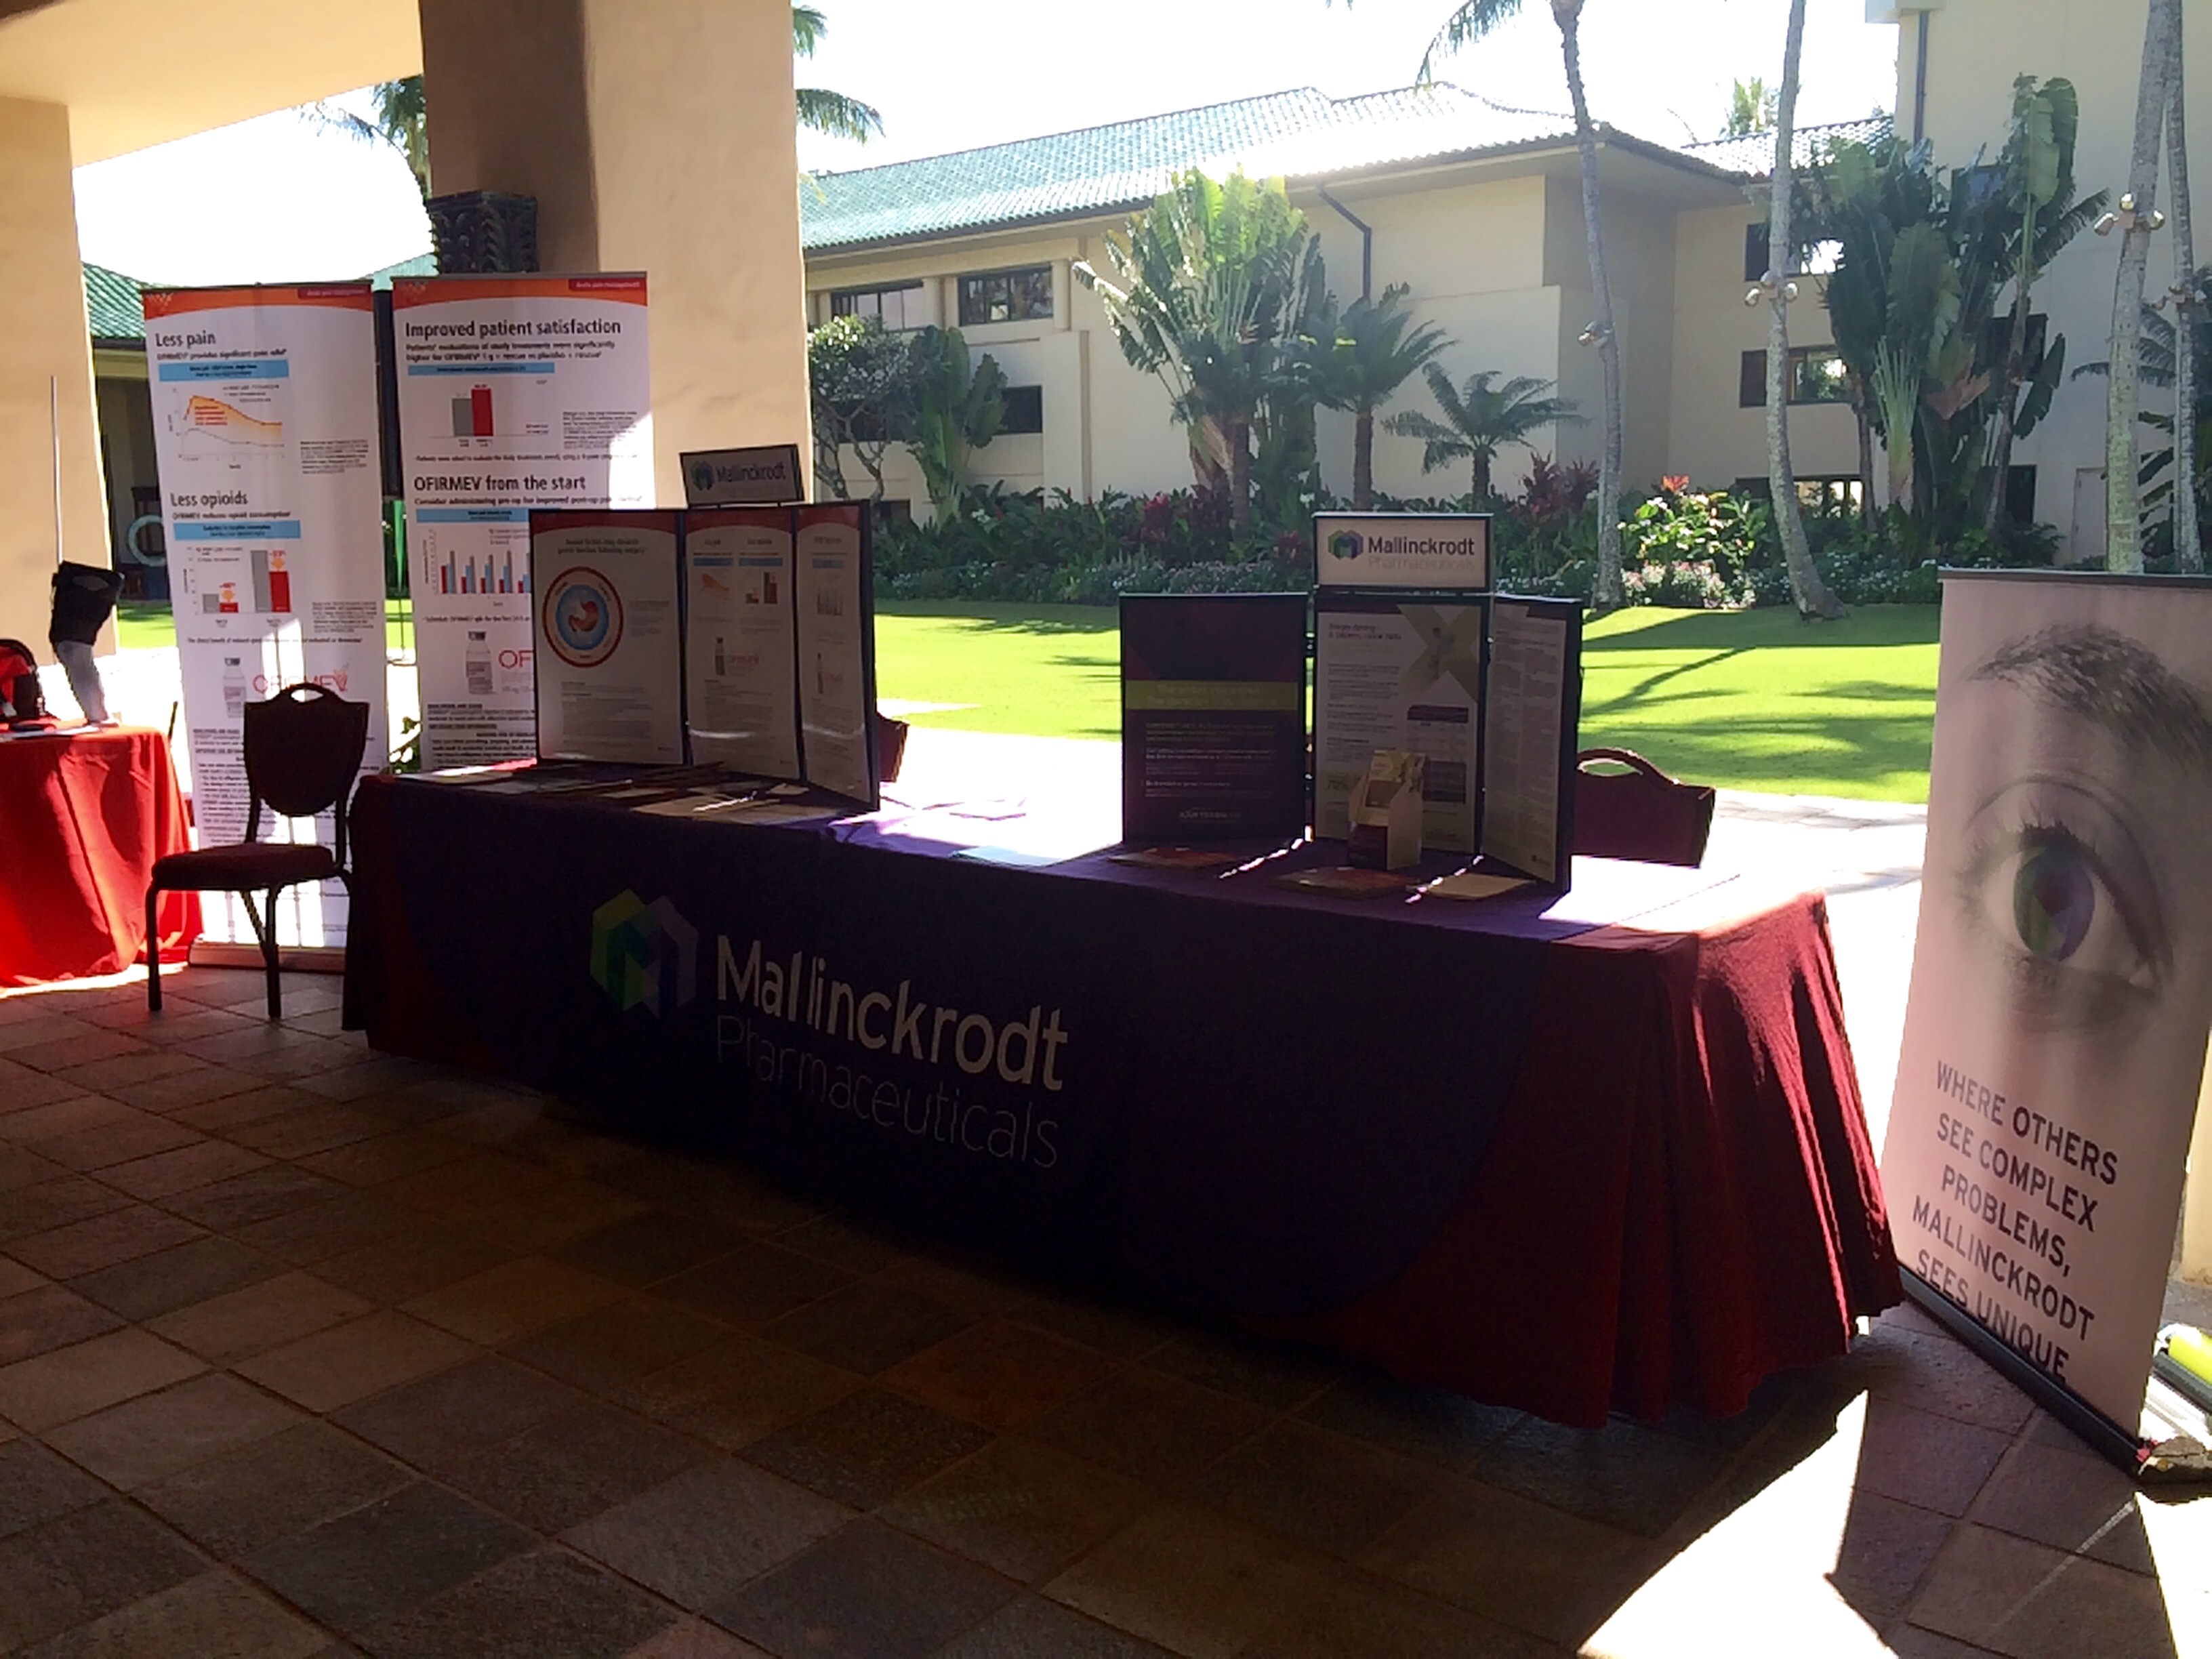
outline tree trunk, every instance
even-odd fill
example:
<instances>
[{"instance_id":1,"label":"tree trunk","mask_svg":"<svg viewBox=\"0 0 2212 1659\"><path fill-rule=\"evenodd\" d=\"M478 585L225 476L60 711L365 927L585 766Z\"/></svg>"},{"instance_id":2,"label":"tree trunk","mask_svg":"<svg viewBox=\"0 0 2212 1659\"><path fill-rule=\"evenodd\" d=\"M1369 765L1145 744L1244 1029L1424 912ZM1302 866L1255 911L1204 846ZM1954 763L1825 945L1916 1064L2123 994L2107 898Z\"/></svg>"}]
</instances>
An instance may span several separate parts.
<instances>
[{"instance_id":1,"label":"tree trunk","mask_svg":"<svg viewBox=\"0 0 2212 1659\"><path fill-rule=\"evenodd\" d=\"M1859 516L1863 529L1871 532L1877 522L1875 488L1874 459L1874 432L1868 404L1868 389L1855 375L1853 388L1853 409L1856 429L1859 487Z\"/></svg>"},{"instance_id":2,"label":"tree trunk","mask_svg":"<svg viewBox=\"0 0 2212 1659\"><path fill-rule=\"evenodd\" d=\"M2167 72L2180 0L2149 0L2127 202L2134 215L2122 244L2116 283L2110 363L2106 444L2107 568L2115 572L2142 571L2137 425L2140 404L2140 345L2141 314L2161 135L2166 115Z\"/></svg>"},{"instance_id":3,"label":"tree trunk","mask_svg":"<svg viewBox=\"0 0 2212 1659\"><path fill-rule=\"evenodd\" d=\"M2167 130L2172 197L2170 216L2174 234L2176 327L2173 532L2176 568L2192 574L2203 571L2203 555L2197 490L2196 367L2194 359L2199 296L2197 291L2185 121L2185 76L2179 71L2182 60L2182 9L2177 5L2173 29L2172 73Z\"/></svg>"},{"instance_id":4,"label":"tree trunk","mask_svg":"<svg viewBox=\"0 0 2212 1659\"><path fill-rule=\"evenodd\" d=\"M1356 510L1364 512L1371 509L1373 502L1372 465L1375 424L1375 411L1372 406L1362 404L1356 411L1352 489L1353 504Z\"/></svg>"},{"instance_id":5,"label":"tree trunk","mask_svg":"<svg viewBox=\"0 0 2212 1659\"><path fill-rule=\"evenodd\" d=\"M1490 501L1492 494L1492 456L1478 448L1472 456L1470 509L1481 512Z\"/></svg>"},{"instance_id":6,"label":"tree trunk","mask_svg":"<svg viewBox=\"0 0 2212 1659\"><path fill-rule=\"evenodd\" d=\"M1593 324L1603 378L1603 437L1598 490L1598 566L1593 600L1596 610L1611 610L1625 604L1619 519L1624 441L1621 367L1603 240L1595 131L1589 113L1580 68L1578 32L1582 0L1552 0L1554 17L1561 35L1564 64L1575 117L1581 161L1583 204L1595 314Z\"/></svg>"},{"instance_id":7,"label":"tree trunk","mask_svg":"<svg viewBox=\"0 0 2212 1659\"><path fill-rule=\"evenodd\" d=\"M1801 617L1835 620L1848 614L1823 581L1812 558L1796 489L1788 425L1790 347L1788 331L1788 277L1794 262L1790 223L1794 183L1791 151L1807 0L1792 0L1788 22L1782 81L1776 105L1776 157L1771 180L1769 279L1774 285L1770 294L1765 416L1771 504L1782 543L1793 602Z\"/></svg>"},{"instance_id":8,"label":"tree trunk","mask_svg":"<svg viewBox=\"0 0 2212 1659\"><path fill-rule=\"evenodd\" d=\"M1235 417L1224 422L1229 447L1228 474L1232 535L1241 544L1249 534L1252 517L1251 485L1252 462L1249 421Z\"/></svg>"}]
</instances>

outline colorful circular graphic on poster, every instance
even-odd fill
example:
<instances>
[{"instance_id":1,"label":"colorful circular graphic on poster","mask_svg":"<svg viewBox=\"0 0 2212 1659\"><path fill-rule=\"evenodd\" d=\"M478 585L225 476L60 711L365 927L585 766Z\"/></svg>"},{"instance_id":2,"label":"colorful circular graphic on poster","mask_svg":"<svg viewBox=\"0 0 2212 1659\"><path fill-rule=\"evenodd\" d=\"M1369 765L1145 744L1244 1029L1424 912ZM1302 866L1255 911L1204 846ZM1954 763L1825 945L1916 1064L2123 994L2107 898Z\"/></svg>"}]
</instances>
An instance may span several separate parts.
<instances>
[{"instance_id":1,"label":"colorful circular graphic on poster","mask_svg":"<svg viewBox=\"0 0 2212 1659\"><path fill-rule=\"evenodd\" d=\"M548 643L562 659L574 667L589 669L605 663L618 647L623 632L622 609L614 585L590 568L578 567L562 573L554 580L544 599Z\"/></svg>"}]
</instances>

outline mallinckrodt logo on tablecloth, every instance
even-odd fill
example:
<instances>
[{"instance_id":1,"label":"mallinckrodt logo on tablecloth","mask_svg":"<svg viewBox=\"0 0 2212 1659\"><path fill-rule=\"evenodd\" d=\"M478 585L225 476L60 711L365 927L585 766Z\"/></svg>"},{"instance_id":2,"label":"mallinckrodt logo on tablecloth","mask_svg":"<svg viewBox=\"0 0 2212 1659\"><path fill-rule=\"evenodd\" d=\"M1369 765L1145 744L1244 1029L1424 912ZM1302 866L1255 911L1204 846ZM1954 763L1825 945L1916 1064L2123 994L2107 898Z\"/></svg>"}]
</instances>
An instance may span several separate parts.
<instances>
[{"instance_id":1,"label":"mallinckrodt logo on tablecloth","mask_svg":"<svg viewBox=\"0 0 2212 1659\"><path fill-rule=\"evenodd\" d=\"M641 1006L655 1015L690 1003L696 991L697 933L665 896L648 904L627 889L593 912L590 967L592 979L623 1011Z\"/></svg>"}]
</instances>

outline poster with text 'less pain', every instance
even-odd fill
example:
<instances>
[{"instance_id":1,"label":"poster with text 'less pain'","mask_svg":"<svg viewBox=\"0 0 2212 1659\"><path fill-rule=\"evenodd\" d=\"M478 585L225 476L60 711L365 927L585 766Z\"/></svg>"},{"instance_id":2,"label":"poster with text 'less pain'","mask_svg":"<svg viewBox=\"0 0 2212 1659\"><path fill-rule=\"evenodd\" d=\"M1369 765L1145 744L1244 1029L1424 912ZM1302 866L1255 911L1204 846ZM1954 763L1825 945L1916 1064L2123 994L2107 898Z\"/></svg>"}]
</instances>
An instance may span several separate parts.
<instances>
[{"instance_id":1,"label":"poster with text 'less pain'","mask_svg":"<svg viewBox=\"0 0 2212 1659\"><path fill-rule=\"evenodd\" d=\"M422 708L423 765L438 768L531 756L535 750L529 512L534 508L648 507L654 500L645 276L635 274L401 277L393 283L393 318L407 502L407 530Z\"/></svg>"},{"instance_id":2,"label":"poster with text 'less pain'","mask_svg":"<svg viewBox=\"0 0 2212 1659\"><path fill-rule=\"evenodd\" d=\"M684 759L683 667L678 549L681 514L638 509L627 512L538 512L532 514L530 563L535 611L536 737L539 758L658 764L677 764Z\"/></svg>"},{"instance_id":3,"label":"poster with text 'less pain'","mask_svg":"<svg viewBox=\"0 0 2212 1659\"><path fill-rule=\"evenodd\" d=\"M722 763L736 770L790 780L800 778L793 603L793 523L789 510L779 508L694 509L684 515L686 605L686 703L693 762Z\"/></svg>"},{"instance_id":4,"label":"poster with text 'less pain'","mask_svg":"<svg viewBox=\"0 0 2212 1659\"><path fill-rule=\"evenodd\" d=\"M248 797L242 748L244 708L298 682L313 682L372 710L361 769L380 769L386 756L381 509L371 290L365 283L149 291L144 295L149 391L167 545L196 822L203 846L243 840ZM336 881L289 889L276 906L278 938L286 945L338 945L344 939L346 892ZM235 896L210 895L203 904L207 938L228 943L252 940L252 925ZM276 820L264 812L261 840L332 840L332 824Z\"/></svg>"},{"instance_id":5,"label":"poster with text 'less pain'","mask_svg":"<svg viewBox=\"0 0 2212 1659\"><path fill-rule=\"evenodd\" d=\"M1900 1264L2043 1373L2132 1437L2141 1419L2212 1011L2212 585L2177 579L1947 576L1923 882L1908 1007L1881 1169Z\"/></svg>"}]
</instances>

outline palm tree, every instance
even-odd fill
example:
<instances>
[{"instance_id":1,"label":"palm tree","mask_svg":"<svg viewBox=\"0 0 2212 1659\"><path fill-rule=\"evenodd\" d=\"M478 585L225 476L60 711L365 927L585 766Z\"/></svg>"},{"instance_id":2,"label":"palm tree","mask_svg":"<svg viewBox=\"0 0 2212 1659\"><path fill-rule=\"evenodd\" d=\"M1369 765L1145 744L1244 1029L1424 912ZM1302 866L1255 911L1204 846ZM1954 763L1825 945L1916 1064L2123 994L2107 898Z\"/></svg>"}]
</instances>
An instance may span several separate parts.
<instances>
[{"instance_id":1,"label":"palm tree","mask_svg":"<svg viewBox=\"0 0 2212 1659\"><path fill-rule=\"evenodd\" d=\"M1729 115L1721 138L1743 137L1772 130L1778 121L1778 94L1766 87L1762 77L1755 76L1747 82L1738 78L1734 82Z\"/></svg>"},{"instance_id":2,"label":"palm tree","mask_svg":"<svg viewBox=\"0 0 2212 1659\"><path fill-rule=\"evenodd\" d=\"M1355 414L1352 500L1356 510L1369 510L1373 501L1373 446L1376 410L1390 401L1406 381L1454 343L1436 324L1425 323L1407 332L1413 319L1406 303L1411 289L1407 284L1387 287L1378 301L1364 296L1346 308L1328 333L1318 366L1318 401L1329 407Z\"/></svg>"},{"instance_id":3,"label":"palm tree","mask_svg":"<svg viewBox=\"0 0 2212 1659\"><path fill-rule=\"evenodd\" d=\"M2193 350L2177 351L2175 386L2173 538L2176 568L2191 574L2203 570L2203 551L2197 495L2196 418L2197 390ZM2185 123L2185 76L2177 72L2172 77L2167 127L2176 276L2171 293L2175 305L2178 339L2195 339L2195 313L2203 302L2196 272ZM2173 62L2182 62L2181 9L2175 8Z\"/></svg>"},{"instance_id":4,"label":"palm tree","mask_svg":"<svg viewBox=\"0 0 2212 1659\"><path fill-rule=\"evenodd\" d=\"M1773 107L1775 158L1771 179L1769 225L1770 264L1759 288L1769 305L1765 419L1771 502L1780 537L1793 603L1801 617L1835 620L1846 615L1844 606L1826 586L1812 558L1796 494L1788 423L1790 359L1786 307L1796 290L1788 276L1796 263L1790 222L1794 191L1792 146L1807 0L1792 0L1788 20L1782 83Z\"/></svg>"},{"instance_id":5,"label":"palm tree","mask_svg":"<svg viewBox=\"0 0 2212 1659\"><path fill-rule=\"evenodd\" d=\"M969 452L990 444L1004 421L1006 377L994 358L987 353L975 363L959 330L933 327L921 330L910 343L917 397L910 447L939 520L957 510L968 485Z\"/></svg>"},{"instance_id":6,"label":"palm tree","mask_svg":"<svg viewBox=\"0 0 2212 1659\"><path fill-rule=\"evenodd\" d=\"M1511 444L1527 444L1531 434L1547 426L1585 423L1572 400L1547 395L1555 382L1518 375L1493 388L1498 370L1480 371L1470 376L1463 389L1455 387L1447 372L1432 362L1422 370L1443 419L1440 422L1419 411L1407 410L1389 417L1384 425L1393 434L1422 440L1424 473L1455 460L1470 461L1472 503L1478 508L1492 497L1492 467L1499 450Z\"/></svg>"},{"instance_id":7,"label":"palm tree","mask_svg":"<svg viewBox=\"0 0 2212 1659\"><path fill-rule=\"evenodd\" d=\"M1075 278L1096 293L1131 366L1158 375L1170 393L1173 417L1186 426L1199 489L1227 500L1234 533L1241 539L1250 530L1253 427L1273 403L1300 393L1310 370L1304 340L1316 325L1327 289L1318 242L1279 180L1255 183L1238 173L1218 183L1195 169L1178 176L1151 207L1103 238L1106 275L1085 261L1073 266Z\"/></svg>"},{"instance_id":8,"label":"palm tree","mask_svg":"<svg viewBox=\"0 0 2212 1659\"><path fill-rule=\"evenodd\" d=\"M824 135L864 143L884 131L880 112L864 102L832 91L804 88L796 89L797 119L802 127ZM829 27L822 11L811 5L793 4L792 17L793 46L796 58L811 58Z\"/></svg>"},{"instance_id":9,"label":"palm tree","mask_svg":"<svg viewBox=\"0 0 2212 1659\"><path fill-rule=\"evenodd\" d=\"M2168 74L2179 46L2179 0L2149 0L2128 191L2120 201L2119 212L2099 222L2100 230L2124 229L2116 281L2108 395L2106 447L2107 568L2137 573L2143 569L2136 425L2140 406L2140 322L2150 234L2162 222L2154 209L2160 139L2167 115Z\"/></svg>"},{"instance_id":10,"label":"palm tree","mask_svg":"<svg viewBox=\"0 0 2212 1659\"><path fill-rule=\"evenodd\" d=\"M422 76L417 75L374 85L368 89L373 114L366 116L322 101L307 106L304 114L313 125L366 143L388 144L407 164L423 200L428 201L432 191Z\"/></svg>"},{"instance_id":11,"label":"palm tree","mask_svg":"<svg viewBox=\"0 0 2212 1659\"><path fill-rule=\"evenodd\" d=\"M1598 349L1602 374L1604 428L1598 493L1598 566L1593 600L1599 610L1615 608L1626 601L1621 571L1619 502L1624 447L1621 365L1602 230L1595 126L1590 116L1579 63L1579 27L1584 0L1548 0L1561 40L1564 66L1573 111L1581 164L1582 201L1595 316L1581 338ZM1438 59L1478 41L1520 12L1522 0L1465 0L1446 20L1424 55L1418 79L1426 84Z\"/></svg>"}]
</instances>

